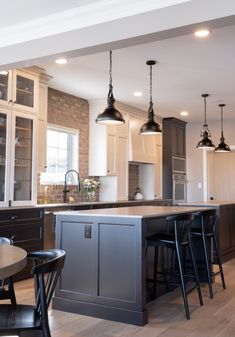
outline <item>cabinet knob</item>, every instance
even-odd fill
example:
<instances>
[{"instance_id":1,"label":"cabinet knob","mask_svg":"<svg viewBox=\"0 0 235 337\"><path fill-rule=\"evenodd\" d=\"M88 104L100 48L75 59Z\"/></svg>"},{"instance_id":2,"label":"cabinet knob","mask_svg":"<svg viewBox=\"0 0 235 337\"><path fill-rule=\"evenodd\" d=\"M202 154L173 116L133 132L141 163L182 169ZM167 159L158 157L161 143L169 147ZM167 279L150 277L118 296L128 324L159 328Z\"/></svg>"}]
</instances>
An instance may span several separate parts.
<instances>
[{"instance_id":1,"label":"cabinet knob","mask_svg":"<svg viewBox=\"0 0 235 337\"><path fill-rule=\"evenodd\" d=\"M15 220L19 217L17 215L13 215L12 217L11 215L11 220Z\"/></svg>"},{"instance_id":2,"label":"cabinet knob","mask_svg":"<svg viewBox=\"0 0 235 337\"><path fill-rule=\"evenodd\" d=\"M13 101L13 104L17 103L17 101Z\"/></svg>"},{"instance_id":3,"label":"cabinet knob","mask_svg":"<svg viewBox=\"0 0 235 337\"><path fill-rule=\"evenodd\" d=\"M8 104L12 103L12 100L10 100L9 99Z\"/></svg>"}]
</instances>

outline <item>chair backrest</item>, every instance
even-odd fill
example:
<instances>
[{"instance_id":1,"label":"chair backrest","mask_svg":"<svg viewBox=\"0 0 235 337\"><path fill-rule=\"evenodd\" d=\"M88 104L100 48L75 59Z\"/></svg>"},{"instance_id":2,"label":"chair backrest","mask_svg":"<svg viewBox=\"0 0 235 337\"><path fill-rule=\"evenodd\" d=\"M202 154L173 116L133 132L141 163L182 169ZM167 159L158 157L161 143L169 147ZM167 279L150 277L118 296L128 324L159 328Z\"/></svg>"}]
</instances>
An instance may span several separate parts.
<instances>
[{"instance_id":1,"label":"chair backrest","mask_svg":"<svg viewBox=\"0 0 235 337\"><path fill-rule=\"evenodd\" d=\"M194 214L190 213L185 213L187 214L182 214L170 216L166 218L167 222L170 225L169 230L170 232L174 232L175 240L181 243L182 244L187 243L189 239L189 234L191 230L191 225L193 221L194 217Z\"/></svg>"},{"instance_id":2,"label":"chair backrest","mask_svg":"<svg viewBox=\"0 0 235 337\"><path fill-rule=\"evenodd\" d=\"M13 243L14 242L10 239L5 237L0 237L0 244L5 244L12 245Z\"/></svg>"},{"instance_id":3,"label":"chair backrest","mask_svg":"<svg viewBox=\"0 0 235 337\"><path fill-rule=\"evenodd\" d=\"M212 209L210 210L206 210L199 212L195 214L195 220L199 219L199 221L202 231L204 231L206 233L213 233L211 232L215 231L215 227L217 215L216 209Z\"/></svg>"},{"instance_id":4,"label":"chair backrest","mask_svg":"<svg viewBox=\"0 0 235 337\"><path fill-rule=\"evenodd\" d=\"M55 249L48 249L50 250L39 251L28 253L28 257L33 259L33 265L32 272L34 276L35 296L35 308L38 314L42 316L42 319L47 319L47 310L54 292L55 288L60 272L63 267L65 259L65 253L63 250Z\"/></svg>"}]
</instances>

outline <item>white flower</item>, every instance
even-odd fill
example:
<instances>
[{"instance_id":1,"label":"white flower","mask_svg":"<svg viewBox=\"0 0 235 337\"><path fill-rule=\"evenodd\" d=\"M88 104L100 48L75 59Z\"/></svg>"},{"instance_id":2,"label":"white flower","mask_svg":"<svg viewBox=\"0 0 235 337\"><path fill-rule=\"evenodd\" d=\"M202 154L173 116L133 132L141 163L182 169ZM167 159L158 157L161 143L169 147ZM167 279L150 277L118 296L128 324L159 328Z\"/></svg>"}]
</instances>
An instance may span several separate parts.
<instances>
[{"instance_id":1,"label":"white flower","mask_svg":"<svg viewBox=\"0 0 235 337\"><path fill-rule=\"evenodd\" d=\"M88 192L90 192L94 191L101 185L101 181L100 180L96 180L92 178L84 178L86 179L82 179L81 183L83 188Z\"/></svg>"}]
</instances>

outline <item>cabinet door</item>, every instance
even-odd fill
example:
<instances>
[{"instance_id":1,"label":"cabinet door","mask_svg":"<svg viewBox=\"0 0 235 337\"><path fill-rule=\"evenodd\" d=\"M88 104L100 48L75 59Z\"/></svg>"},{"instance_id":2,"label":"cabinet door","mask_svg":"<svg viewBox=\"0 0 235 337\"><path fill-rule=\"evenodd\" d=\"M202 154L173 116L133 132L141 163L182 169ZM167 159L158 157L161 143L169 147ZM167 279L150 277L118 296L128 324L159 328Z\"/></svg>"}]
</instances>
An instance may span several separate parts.
<instances>
[{"instance_id":1,"label":"cabinet door","mask_svg":"<svg viewBox=\"0 0 235 337\"><path fill-rule=\"evenodd\" d=\"M119 136L118 135L117 144L117 170L118 182L117 187L118 191L117 192L117 196L118 200L127 200L128 198L128 142L127 137Z\"/></svg>"},{"instance_id":2,"label":"cabinet door","mask_svg":"<svg viewBox=\"0 0 235 337\"><path fill-rule=\"evenodd\" d=\"M38 89L39 84L38 81L38 77L35 76L18 70L14 70L13 73L13 105L14 109L17 109L26 111L31 113L33 112L37 113Z\"/></svg>"},{"instance_id":3,"label":"cabinet door","mask_svg":"<svg viewBox=\"0 0 235 337\"><path fill-rule=\"evenodd\" d=\"M10 71L4 71L0 72L0 104L8 107L11 105L12 101L12 72Z\"/></svg>"},{"instance_id":4,"label":"cabinet door","mask_svg":"<svg viewBox=\"0 0 235 337\"><path fill-rule=\"evenodd\" d=\"M172 155L174 156L178 156L185 157L186 153L185 148L185 127L175 123L172 127Z\"/></svg>"},{"instance_id":5,"label":"cabinet door","mask_svg":"<svg viewBox=\"0 0 235 337\"><path fill-rule=\"evenodd\" d=\"M10 165L9 158L10 151L9 148L9 141L8 143L9 135L9 131L10 131L9 127L10 111L7 111L7 109L1 108L0 111L0 205L3 206L8 206L9 192L9 163Z\"/></svg>"},{"instance_id":6,"label":"cabinet door","mask_svg":"<svg viewBox=\"0 0 235 337\"><path fill-rule=\"evenodd\" d=\"M13 143L12 145L13 149L12 154L13 154L11 162L13 169L12 179L11 183L12 185L12 192L11 199L14 205L29 204L35 200L35 178L34 174L35 170L34 168L35 162L34 140L35 126L35 119L29 117L25 114L21 114L17 113L19 114L14 114L14 121L13 125L14 129L12 133L13 137Z\"/></svg>"},{"instance_id":7,"label":"cabinet door","mask_svg":"<svg viewBox=\"0 0 235 337\"><path fill-rule=\"evenodd\" d=\"M116 175L116 135L112 133L108 133L107 138L107 175Z\"/></svg>"}]
</instances>

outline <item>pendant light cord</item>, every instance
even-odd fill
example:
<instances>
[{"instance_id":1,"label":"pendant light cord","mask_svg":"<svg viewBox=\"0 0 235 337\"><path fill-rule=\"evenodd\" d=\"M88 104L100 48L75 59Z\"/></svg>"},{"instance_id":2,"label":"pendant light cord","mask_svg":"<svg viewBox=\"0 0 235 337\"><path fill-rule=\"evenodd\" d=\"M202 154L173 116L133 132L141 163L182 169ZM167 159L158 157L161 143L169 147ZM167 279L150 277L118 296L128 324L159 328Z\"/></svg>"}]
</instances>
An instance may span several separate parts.
<instances>
[{"instance_id":1,"label":"pendant light cord","mask_svg":"<svg viewBox=\"0 0 235 337\"><path fill-rule=\"evenodd\" d=\"M150 65L150 103L152 103L152 65Z\"/></svg>"},{"instance_id":2,"label":"pendant light cord","mask_svg":"<svg viewBox=\"0 0 235 337\"><path fill-rule=\"evenodd\" d=\"M221 106L221 134L223 137L223 106Z\"/></svg>"},{"instance_id":3,"label":"pendant light cord","mask_svg":"<svg viewBox=\"0 0 235 337\"><path fill-rule=\"evenodd\" d=\"M207 126L206 115L206 96L204 96L204 126Z\"/></svg>"},{"instance_id":4,"label":"pendant light cord","mask_svg":"<svg viewBox=\"0 0 235 337\"><path fill-rule=\"evenodd\" d=\"M112 78L112 50L110 50L110 60L109 75L109 87L108 98L114 99L113 98L113 93Z\"/></svg>"}]
</instances>

